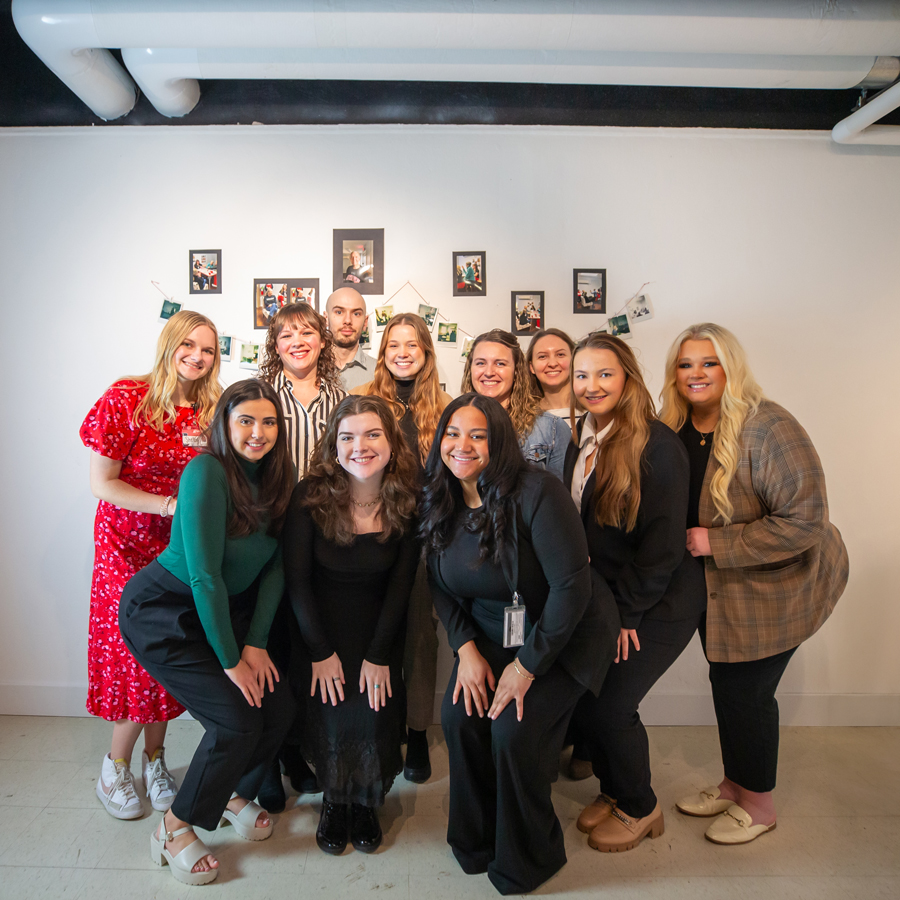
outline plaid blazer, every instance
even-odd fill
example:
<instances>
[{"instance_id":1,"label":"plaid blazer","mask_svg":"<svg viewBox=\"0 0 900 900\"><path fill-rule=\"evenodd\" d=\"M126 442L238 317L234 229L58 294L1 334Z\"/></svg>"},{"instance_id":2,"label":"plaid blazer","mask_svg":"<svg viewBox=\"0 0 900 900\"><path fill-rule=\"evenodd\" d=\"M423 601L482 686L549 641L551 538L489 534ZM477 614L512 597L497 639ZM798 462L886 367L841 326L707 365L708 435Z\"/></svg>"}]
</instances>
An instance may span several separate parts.
<instances>
[{"instance_id":1,"label":"plaid blazer","mask_svg":"<svg viewBox=\"0 0 900 900\"><path fill-rule=\"evenodd\" d=\"M706 654L711 662L743 662L768 657L793 648L816 632L829 616L846 585L849 572L848 554L838 529L830 523L824 476L819 458L807 433L786 409L764 400L757 413L745 423L741 437L741 457L728 491L735 510L731 525L714 524L716 513L709 487L718 464L711 453L704 479L699 506L699 524L708 528L712 556L705 559L707 595Z\"/></svg>"}]
</instances>

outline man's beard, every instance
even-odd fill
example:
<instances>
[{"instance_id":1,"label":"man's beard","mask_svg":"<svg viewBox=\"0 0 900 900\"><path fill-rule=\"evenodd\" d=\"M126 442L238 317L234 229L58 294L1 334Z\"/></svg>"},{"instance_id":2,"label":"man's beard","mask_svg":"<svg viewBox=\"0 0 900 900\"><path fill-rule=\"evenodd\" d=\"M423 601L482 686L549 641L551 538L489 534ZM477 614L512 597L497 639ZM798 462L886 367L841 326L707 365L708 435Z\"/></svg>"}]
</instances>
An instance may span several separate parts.
<instances>
[{"instance_id":1,"label":"man's beard","mask_svg":"<svg viewBox=\"0 0 900 900\"><path fill-rule=\"evenodd\" d=\"M359 342L360 335L358 335L351 340L344 339L333 333L333 343L338 347L342 349L350 349L356 346Z\"/></svg>"}]
</instances>

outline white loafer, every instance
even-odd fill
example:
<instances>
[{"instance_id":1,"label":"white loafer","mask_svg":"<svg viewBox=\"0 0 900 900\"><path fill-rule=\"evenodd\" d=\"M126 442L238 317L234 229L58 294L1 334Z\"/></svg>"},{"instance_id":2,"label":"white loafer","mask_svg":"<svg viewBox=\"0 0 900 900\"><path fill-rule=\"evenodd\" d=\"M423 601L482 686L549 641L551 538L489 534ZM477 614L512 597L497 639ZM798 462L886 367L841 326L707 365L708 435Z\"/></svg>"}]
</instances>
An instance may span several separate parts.
<instances>
[{"instance_id":1,"label":"white loafer","mask_svg":"<svg viewBox=\"0 0 900 900\"><path fill-rule=\"evenodd\" d=\"M239 836L246 840L253 841L260 841L269 837L273 833L274 823L270 817L267 827L259 827L255 824L260 814L266 812L263 808L253 801L249 801L237 814L226 808L223 812L220 825L231 824ZM234 793L231 799L235 799L238 795Z\"/></svg>"},{"instance_id":2,"label":"white loafer","mask_svg":"<svg viewBox=\"0 0 900 900\"><path fill-rule=\"evenodd\" d=\"M687 815L699 817L707 817L719 815L733 805L733 801L721 798L719 788L714 786L710 786L703 789L697 794L683 798L676 802L676 808L681 812Z\"/></svg>"},{"instance_id":3,"label":"white loafer","mask_svg":"<svg viewBox=\"0 0 900 900\"><path fill-rule=\"evenodd\" d=\"M747 843L755 839L762 834L775 830L777 823L754 825L751 816L743 808L733 803L723 814L710 825L705 834L706 838L714 843L731 845Z\"/></svg>"},{"instance_id":4,"label":"white loafer","mask_svg":"<svg viewBox=\"0 0 900 900\"><path fill-rule=\"evenodd\" d=\"M157 837L157 831L153 832L150 837L150 845L151 859L159 866L168 865L174 878L182 884L197 886L210 883L216 879L218 874L218 868L199 872L191 871L199 860L210 854L210 850L199 838L190 844L174 857L165 846L165 842L192 831L190 826L171 832L166 831L165 813L159 830L162 834L162 838Z\"/></svg>"}]
</instances>

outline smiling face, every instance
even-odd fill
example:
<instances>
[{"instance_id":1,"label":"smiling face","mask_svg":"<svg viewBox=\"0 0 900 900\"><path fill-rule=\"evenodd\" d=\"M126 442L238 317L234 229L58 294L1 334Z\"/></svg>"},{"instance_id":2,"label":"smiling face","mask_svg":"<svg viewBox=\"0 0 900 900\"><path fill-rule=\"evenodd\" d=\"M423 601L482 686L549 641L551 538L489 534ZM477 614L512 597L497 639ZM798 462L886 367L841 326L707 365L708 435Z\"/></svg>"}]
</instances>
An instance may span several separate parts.
<instances>
[{"instance_id":1,"label":"smiling face","mask_svg":"<svg viewBox=\"0 0 900 900\"><path fill-rule=\"evenodd\" d=\"M346 417L338 424L337 433L336 454L340 465L351 478L359 482L373 483L370 479L376 479L379 484L391 457L391 447L379 416L372 411Z\"/></svg>"},{"instance_id":2,"label":"smiling face","mask_svg":"<svg viewBox=\"0 0 900 900\"><path fill-rule=\"evenodd\" d=\"M441 459L455 477L465 486L475 487L479 476L489 464L488 432L486 416L474 406L464 406L455 411L449 420L440 444Z\"/></svg>"},{"instance_id":3,"label":"smiling face","mask_svg":"<svg viewBox=\"0 0 900 900\"><path fill-rule=\"evenodd\" d=\"M264 399L246 401L237 405L230 411L228 419L229 440L236 453L242 458L252 462L258 462L274 447L278 432L277 412L271 401Z\"/></svg>"},{"instance_id":4,"label":"smiling face","mask_svg":"<svg viewBox=\"0 0 900 900\"><path fill-rule=\"evenodd\" d=\"M495 399L506 407L512 394L515 372L513 351L503 344L489 341L482 341L473 348L472 353L471 376L474 390L478 393Z\"/></svg>"},{"instance_id":5,"label":"smiling face","mask_svg":"<svg viewBox=\"0 0 900 900\"><path fill-rule=\"evenodd\" d=\"M352 268L359 268L361 260L360 253L354 250L350 254L350 264Z\"/></svg>"},{"instance_id":6,"label":"smiling face","mask_svg":"<svg viewBox=\"0 0 900 900\"><path fill-rule=\"evenodd\" d=\"M173 362L178 380L182 385L194 384L208 374L215 361L216 348L218 344L218 337L208 326L200 325L191 331L175 351L173 357Z\"/></svg>"},{"instance_id":7,"label":"smiling face","mask_svg":"<svg viewBox=\"0 0 900 900\"><path fill-rule=\"evenodd\" d=\"M534 344L530 369L544 388L555 389L564 386L570 378L571 360L571 351L567 343L556 335L547 335L538 339Z\"/></svg>"},{"instance_id":8,"label":"smiling face","mask_svg":"<svg viewBox=\"0 0 900 900\"><path fill-rule=\"evenodd\" d=\"M625 389L627 376L615 352L607 349L587 348L577 352L573 361L573 391L579 406L589 412L592 416L597 430L602 430L614 419L616 407Z\"/></svg>"},{"instance_id":9,"label":"smiling face","mask_svg":"<svg viewBox=\"0 0 900 900\"><path fill-rule=\"evenodd\" d=\"M338 347L349 349L357 345L365 325L367 316L365 302L362 296L352 288L341 288L334 292L329 298L326 305L326 318L335 343Z\"/></svg>"},{"instance_id":10,"label":"smiling face","mask_svg":"<svg viewBox=\"0 0 900 900\"><path fill-rule=\"evenodd\" d=\"M718 409L724 392L727 378L711 340L686 340L681 347L676 364L676 387L680 395L686 399L689 404L700 412L710 412Z\"/></svg>"},{"instance_id":11,"label":"smiling face","mask_svg":"<svg viewBox=\"0 0 900 900\"><path fill-rule=\"evenodd\" d=\"M411 325L399 324L390 329L385 347L384 359L385 365L391 374L399 380L413 380L422 369L426 360L425 352L419 342L415 328Z\"/></svg>"},{"instance_id":12,"label":"smiling face","mask_svg":"<svg viewBox=\"0 0 900 900\"><path fill-rule=\"evenodd\" d=\"M322 346L322 339L317 329L300 318L285 321L276 338L276 349L281 360L286 375L291 378L301 379L315 371Z\"/></svg>"}]
</instances>

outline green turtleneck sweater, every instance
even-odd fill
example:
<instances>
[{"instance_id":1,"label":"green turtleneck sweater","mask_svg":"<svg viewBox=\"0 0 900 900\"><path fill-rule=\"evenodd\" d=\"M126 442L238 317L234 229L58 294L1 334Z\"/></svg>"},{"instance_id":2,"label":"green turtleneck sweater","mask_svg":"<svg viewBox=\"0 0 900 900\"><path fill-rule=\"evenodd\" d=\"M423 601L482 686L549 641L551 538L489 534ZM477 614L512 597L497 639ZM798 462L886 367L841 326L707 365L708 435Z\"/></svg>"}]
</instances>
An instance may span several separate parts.
<instances>
[{"instance_id":1,"label":"green turtleneck sweater","mask_svg":"<svg viewBox=\"0 0 900 900\"><path fill-rule=\"evenodd\" d=\"M285 587L279 539L265 534L269 523L264 521L254 534L232 539L226 533L231 504L224 467L210 454L200 454L188 463L182 474L169 545L158 558L159 563L168 571L191 588L195 604L209 643L224 668L235 667L240 659L240 650L233 632L229 609L229 596L245 591L262 572L255 610L245 644L261 648L266 648L270 626ZM241 460L241 465L254 491L259 475L259 464Z\"/></svg>"}]
</instances>

